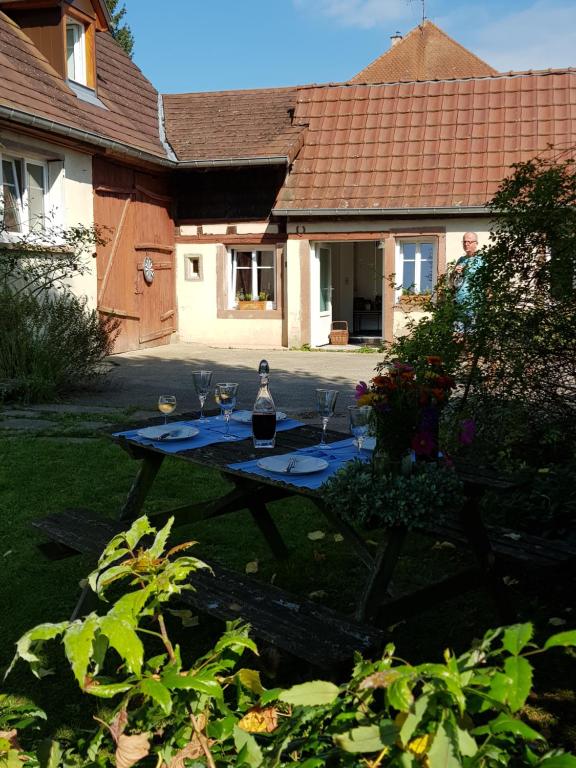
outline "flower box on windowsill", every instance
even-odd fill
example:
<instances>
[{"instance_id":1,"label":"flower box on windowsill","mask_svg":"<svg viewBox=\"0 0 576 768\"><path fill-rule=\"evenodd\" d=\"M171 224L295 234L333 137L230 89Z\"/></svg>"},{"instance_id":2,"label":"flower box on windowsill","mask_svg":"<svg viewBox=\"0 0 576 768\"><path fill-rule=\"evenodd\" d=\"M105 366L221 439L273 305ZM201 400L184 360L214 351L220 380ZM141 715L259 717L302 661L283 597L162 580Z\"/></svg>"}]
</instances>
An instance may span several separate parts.
<instances>
[{"instance_id":1,"label":"flower box on windowsill","mask_svg":"<svg viewBox=\"0 0 576 768\"><path fill-rule=\"evenodd\" d=\"M238 300L237 305L237 309L242 310L266 310L268 307L269 301L251 300Z\"/></svg>"},{"instance_id":2,"label":"flower box on windowsill","mask_svg":"<svg viewBox=\"0 0 576 768\"><path fill-rule=\"evenodd\" d=\"M399 303L404 309L417 308L422 308L426 303L430 301L432 295L425 293L421 294L407 294L401 295L399 299Z\"/></svg>"}]
</instances>

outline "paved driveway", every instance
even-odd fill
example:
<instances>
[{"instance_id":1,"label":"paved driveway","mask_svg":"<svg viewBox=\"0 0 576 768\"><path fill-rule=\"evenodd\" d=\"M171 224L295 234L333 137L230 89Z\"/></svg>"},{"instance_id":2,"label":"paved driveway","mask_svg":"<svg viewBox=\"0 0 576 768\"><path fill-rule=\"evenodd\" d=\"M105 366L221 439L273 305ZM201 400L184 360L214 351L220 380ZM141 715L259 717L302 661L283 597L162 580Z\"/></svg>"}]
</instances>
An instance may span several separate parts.
<instances>
[{"instance_id":1,"label":"paved driveway","mask_svg":"<svg viewBox=\"0 0 576 768\"><path fill-rule=\"evenodd\" d=\"M176 394L179 410L193 410L199 406L193 389L191 371L201 368L213 370L213 383L224 381L240 382L238 408L251 408L258 389L258 363L263 358L267 358L271 370L270 387L278 409L307 420L314 420L314 390L319 387L336 389L340 393L336 408L337 418L330 426L334 428L347 429L345 414L347 405L352 404L355 384L361 379L367 380L374 374L374 368L381 358L381 354L361 354L354 352L320 351L308 352L282 350L218 349L202 345L181 343L142 351L126 353L112 357L112 372L105 386L100 391L82 394L73 399L77 403L155 409L159 393ZM206 407L215 407L211 399Z\"/></svg>"}]
</instances>

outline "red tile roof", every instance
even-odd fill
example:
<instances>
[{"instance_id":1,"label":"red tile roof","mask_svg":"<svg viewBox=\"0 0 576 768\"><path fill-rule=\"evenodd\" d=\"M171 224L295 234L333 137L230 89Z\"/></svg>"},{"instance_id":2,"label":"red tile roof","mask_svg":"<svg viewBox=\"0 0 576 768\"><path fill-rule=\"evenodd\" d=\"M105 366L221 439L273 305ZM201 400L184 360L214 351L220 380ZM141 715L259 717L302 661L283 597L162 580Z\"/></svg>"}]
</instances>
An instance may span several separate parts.
<instances>
[{"instance_id":1,"label":"red tile roof","mask_svg":"<svg viewBox=\"0 0 576 768\"><path fill-rule=\"evenodd\" d=\"M309 123L304 144L276 201L275 212L303 210L335 210L340 211L470 207L483 206L491 197L513 163L531 158L552 144L558 149L576 146L576 70L570 69L474 79L380 85L349 85L314 87L300 90L295 117L296 121Z\"/></svg>"},{"instance_id":2,"label":"red tile roof","mask_svg":"<svg viewBox=\"0 0 576 768\"><path fill-rule=\"evenodd\" d=\"M383 83L437 80L495 75L497 71L459 44L431 22L427 20L421 25L416 27L392 47L350 80L351 83Z\"/></svg>"},{"instance_id":3,"label":"red tile roof","mask_svg":"<svg viewBox=\"0 0 576 768\"><path fill-rule=\"evenodd\" d=\"M65 126L118 142L159 157L167 157L159 135L157 92L108 32L96 32L97 96L106 108L90 104L77 97L18 26L0 10L0 105Z\"/></svg>"},{"instance_id":4,"label":"red tile roof","mask_svg":"<svg viewBox=\"0 0 576 768\"><path fill-rule=\"evenodd\" d=\"M303 126L294 125L292 119L297 100L298 88L286 88L163 95L166 135L180 161L196 162L221 161L234 159L284 157L291 159L300 148Z\"/></svg>"}]
</instances>

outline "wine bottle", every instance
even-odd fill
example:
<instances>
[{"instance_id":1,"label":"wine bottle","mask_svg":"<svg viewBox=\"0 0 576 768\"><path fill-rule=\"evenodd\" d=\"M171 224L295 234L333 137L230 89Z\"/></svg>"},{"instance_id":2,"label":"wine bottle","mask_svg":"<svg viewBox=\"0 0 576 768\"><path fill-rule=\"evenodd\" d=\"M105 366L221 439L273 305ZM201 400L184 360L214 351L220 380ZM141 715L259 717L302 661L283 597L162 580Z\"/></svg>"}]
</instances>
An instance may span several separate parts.
<instances>
[{"instance_id":1,"label":"wine bottle","mask_svg":"<svg viewBox=\"0 0 576 768\"><path fill-rule=\"evenodd\" d=\"M253 442L255 448L273 448L275 444L276 422L276 408L269 387L269 366L266 360L261 360L259 367L260 385L253 408L252 415L252 420Z\"/></svg>"}]
</instances>

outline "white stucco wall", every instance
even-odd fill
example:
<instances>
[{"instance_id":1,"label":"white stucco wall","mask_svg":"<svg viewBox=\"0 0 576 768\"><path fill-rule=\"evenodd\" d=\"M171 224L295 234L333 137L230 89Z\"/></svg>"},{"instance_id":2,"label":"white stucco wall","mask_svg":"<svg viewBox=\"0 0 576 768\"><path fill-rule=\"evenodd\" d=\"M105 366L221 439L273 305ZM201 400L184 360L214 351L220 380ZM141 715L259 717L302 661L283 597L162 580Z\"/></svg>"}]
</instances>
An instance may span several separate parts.
<instances>
[{"instance_id":1,"label":"white stucco wall","mask_svg":"<svg viewBox=\"0 0 576 768\"><path fill-rule=\"evenodd\" d=\"M218 318L217 244L187 244L179 243L176 247L176 270L179 335L180 341L205 343L219 347L242 346L254 348L278 347L282 346L282 318L271 318L253 319L245 318L241 313L235 318ZM185 261L187 256L197 256L201 257L202 280L185 280Z\"/></svg>"},{"instance_id":2,"label":"white stucco wall","mask_svg":"<svg viewBox=\"0 0 576 768\"><path fill-rule=\"evenodd\" d=\"M63 218L65 226L73 226L79 224L89 227L94 225L93 183L92 178L92 156L66 149L65 155L64 186L63 198L64 212ZM84 254L84 263L88 266L85 274L71 279L70 286L76 294L86 296L89 308L97 308L97 285L95 248Z\"/></svg>"}]
</instances>

